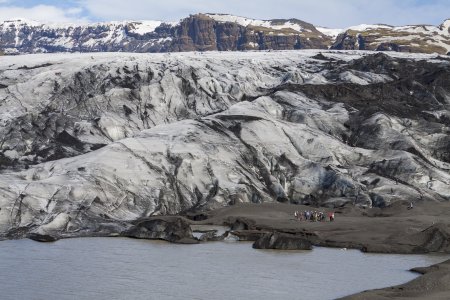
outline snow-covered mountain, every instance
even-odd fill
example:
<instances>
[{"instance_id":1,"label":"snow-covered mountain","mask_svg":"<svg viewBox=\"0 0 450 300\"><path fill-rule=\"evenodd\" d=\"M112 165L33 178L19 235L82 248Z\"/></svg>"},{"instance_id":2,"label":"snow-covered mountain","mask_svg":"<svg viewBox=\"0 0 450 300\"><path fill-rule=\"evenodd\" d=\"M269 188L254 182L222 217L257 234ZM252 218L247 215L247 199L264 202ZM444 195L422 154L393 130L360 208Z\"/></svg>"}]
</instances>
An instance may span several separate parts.
<instances>
[{"instance_id":1,"label":"snow-covered mountain","mask_svg":"<svg viewBox=\"0 0 450 300\"><path fill-rule=\"evenodd\" d=\"M44 24L27 20L16 20L12 21L6 21L0 24L0 47L6 54L31 53L62 52L113 52L117 51L138 52L162 52L169 51L169 47L172 40L171 29L177 24L171 23L164 23L156 21L116 22L102 23L98 23L82 25L78 24Z\"/></svg>"},{"instance_id":2,"label":"snow-covered mountain","mask_svg":"<svg viewBox=\"0 0 450 300\"><path fill-rule=\"evenodd\" d=\"M133 220L149 216L204 211L237 203L286 202L335 207L349 205L382 207L398 201L448 201L450 197L450 65L448 57L436 55L350 51L304 51L175 53L169 54L97 53L11 56L0 60L0 238L26 237L30 232L60 237L119 234L128 228Z\"/></svg>"},{"instance_id":3,"label":"snow-covered mountain","mask_svg":"<svg viewBox=\"0 0 450 300\"><path fill-rule=\"evenodd\" d=\"M362 50L389 51L411 52L434 53L432 52L444 54L450 53L450 20L447 20L439 26L423 25L419 25L399 26L397 27L385 25L364 25L354 26L343 30L337 37L331 49Z\"/></svg>"},{"instance_id":4,"label":"snow-covered mountain","mask_svg":"<svg viewBox=\"0 0 450 300\"><path fill-rule=\"evenodd\" d=\"M221 51L254 50L325 49L385 50L447 54L450 50L449 19L439 26L426 25L395 27L384 25L361 25L341 30L320 27L295 19L258 20L223 14L196 14L177 22L168 23L157 21L138 21L85 24L46 24L24 20L6 21L0 24L0 51L10 54L53 52L164 52L217 50Z\"/></svg>"}]
</instances>

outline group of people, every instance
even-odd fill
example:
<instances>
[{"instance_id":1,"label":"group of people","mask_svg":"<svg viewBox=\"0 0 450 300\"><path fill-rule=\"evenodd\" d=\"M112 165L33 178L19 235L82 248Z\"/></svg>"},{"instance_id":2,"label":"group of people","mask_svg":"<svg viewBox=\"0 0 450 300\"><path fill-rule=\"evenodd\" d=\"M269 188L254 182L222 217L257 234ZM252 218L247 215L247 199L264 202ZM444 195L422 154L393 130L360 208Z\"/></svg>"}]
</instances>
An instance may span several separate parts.
<instances>
[{"instance_id":1,"label":"group of people","mask_svg":"<svg viewBox=\"0 0 450 300\"><path fill-rule=\"evenodd\" d=\"M327 214L321 211L311 211L305 210L307 211L295 211L294 214L295 219L299 221L303 221L322 222L328 221L332 222L335 220L335 216L334 212L328 212Z\"/></svg>"}]
</instances>

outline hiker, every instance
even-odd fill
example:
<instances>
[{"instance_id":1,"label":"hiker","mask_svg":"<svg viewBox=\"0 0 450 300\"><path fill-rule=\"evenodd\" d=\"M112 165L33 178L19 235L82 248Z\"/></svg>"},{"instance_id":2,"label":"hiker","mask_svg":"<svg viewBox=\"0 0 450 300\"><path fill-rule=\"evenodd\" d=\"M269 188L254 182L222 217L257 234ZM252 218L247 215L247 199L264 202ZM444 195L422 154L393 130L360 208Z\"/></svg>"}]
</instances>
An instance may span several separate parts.
<instances>
[{"instance_id":1,"label":"hiker","mask_svg":"<svg viewBox=\"0 0 450 300\"><path fill-rule=\"evenodd\" d=\"M333 222L335 218L335 216L334 212L330 212L328 213L329 221L332 222Z\"/></svg>"},{"instance_id":2,"label":"hiker","mask_svg":"<svg viewBox=\"0 0 450 300\"><path fill-rule=\"evenodd\" d=\"M324 221L324 213L323 212L319 212L319 220L320 222Z\"/></svg>"},{"instance_id":3,"label":"hiker","mask_svg":"<svg viewBox=\"0 0 450 300\"><path fill-rule=\"evenodd\" d=\"M408 209L409 210L413 209L413 202L410 202Z\"/></svg>"}]
</instances>

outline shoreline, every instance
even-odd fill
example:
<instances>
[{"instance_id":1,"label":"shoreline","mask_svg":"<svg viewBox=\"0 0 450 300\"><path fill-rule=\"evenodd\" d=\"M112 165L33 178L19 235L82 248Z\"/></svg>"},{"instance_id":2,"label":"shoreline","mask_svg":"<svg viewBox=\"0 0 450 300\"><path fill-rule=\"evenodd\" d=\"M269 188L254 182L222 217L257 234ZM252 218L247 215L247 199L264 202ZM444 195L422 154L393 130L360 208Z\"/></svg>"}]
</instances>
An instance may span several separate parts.
<instances>
[{"instance_id":1,"label":"shoreline","mask_svg":"<svg viewBox=\"0 0 450 300\"><path fill-rule=\"evenodd\" d=\"M356 294L339 298L341 300L386 299L409 299L413 298L428 299L450 299L450 259L440 263L426 267L420 267L409 270L422 275L404 284L378 289L364 291Z\"/></svg>"},{"instance_id":2,"label":"shoreline","mask_svg":"<svg viewBox=\"0 0 450 300\"><path fill-rule=\"evenodd\" d=\"M352 250L347 251L317 247L312 251L291 251L287 253L278 251L253 251L249 242L212 242L195 245L175 245L164 241L136 240L121 238L108 239L100 238L83 238L74 240L63 240L51 245L36 243L28 239L6 242L5 249L17 249L17 254L11 251L5 257L22 257L26 255L35 258L32 254L37 253L38 257L51 257L56 253L57 261L64 264L67 260L73 262L82 253L89 255L91 261L121 261L127 267L143 259L140 255L130 255L129 259L119 259L128 253L147 253L146 257L152 257L156 259L168 253L172 253L171 257L180 258L176 265L189 275L189 269L183 268L183 261L188 261L190 257L195 257L198 263L204 261L207 267L211 262L211 256L203 257L205 253L211 254L220 262L222 255L227 263L214 267L215 271L222 271L228 274L234 274L236 263L242 264L244 259L247 263L245 269L244 278L246 273L259 265L259 275L263 276L263 280L270 278L284 279L283 297L278 299L287 299L304 284L292 282L289 279L298 275L301 282L311 280L303 287L310 290L307 295L317 295L315 291L323 287L324 291L320 294L323 299L335 299L370 289L379 289L389 285L401 284L414 279L419 275L404 271L417 266L423 266L439 263L445 259L440 256L419 255L417 258L413 256L381 255L368 255ZM247 298L252 295L260 295L265 293L260 290L247 292ZM148 266L160 266L160 264L147 259ZM206 271L204 267L195 267L193 272ZM328 264L335 264L336 270L328 270ZM308 275L314 266L318 267L314 275ZM178 270L169 268L164 270L167 274ZM209 272L204 272L202 277L198 278L210 278ZM270 289L276 295L277 286L273 285ZM174 267L174 261L170 259L165 262ZM247 285L240 285L237 289L247 289ZM356 286L352 283L361 279L360 284ZM147 267L142 267L141 272L148 272ZM59 274L45 270L45 274ZM269 270L273 268L279 268L274 273ZM273 282L269 280L265 286L267 287ZM69 273L66 278L75 278ZM255 282L260 282L255 273ZM228 277L224 277L220 282L225 282ZM227 295L226 290L222 290L222 295ZM84 271L89 265L84 264ZM240 284L239 279L233 284ZM258 290L258 284L253 286ZM97 266L101 268L103 262ZM264 265L271 265L268 269ZM271 275L265 276L268 271ZM69 250L66 254L63 250ZM110 265L105 267L114 268ZM169 283L166 287L171 288ZM202 294L200 289L199 298Z\"/></svg>"},{"instance_id":3,"label":"shoreline","mask_svg":"<svg viewBox=\"0 0 450 300\"><path fill-rule=\"evenodd\" d=\"M209 211L195 212L170 216L153 216L128 222L109 219L98 219L95 226L73 232L54 229L36 230L27 227L11 230L1 235L1 239L12 239L29 238L42 242L50 242L65 238L86 237L105 237L118 236L151 239L160 239L175 243L193 243L201 241L220 240L230 236L242 241L255 241L269 234L279 234L296 239L307 240L314 246L355 249L370 253L415 254L438 253L450 253L450 219L447 214L450 210L450 202L417 203L414 209L408 209L408 202L397 202L393 205L385 208L369 208L346 207L333 209L278 203L248 204L238 204ZM297 220L294 216L294 211L315 210L325 213L334 212L336 217L334 222L317 222ZM208 229L203 239L193 237L192 226L223 226L229 228L217 235Z\"/></svg>"},{"instance_id":4,"label":"shoreline","mask_svg":"<svg viewBox=\"0 0 450 300\"><path fill-rule=\"evenodd\" d=\"M89 237L123 237L143 239L162 240L173 243L194 244L202 242L219 241L230 238L240 241L254 242L253 248L284 250L310 250L313 246L354 249L369 253L402 254L422 254L435 253L450 254L450 218L446 215L450 210L450 203L426 202L416 204L414 209L408 209L408 203L399 202L389 207L367 209L351 207L332 209L276 203L252 204L239 204L206 212L191 213L174 216L155 216L127 223L103 225L107 230L96 232L79 232L75 233L47 232L36 233L29 235L17 235L7 239L28 238L42 242L52 242L62 238ZM432 297L429 299L450 299L450 259L439 264L423 268L415 268L410 270L424 275L402 285L367 291L342 298L350 300L367 299L406 299L412 297ZM325 213L335 211L336 218L334 222L321 222L299 221L294 218L294 211L319 210ZM224 228L222 232L217 232L217 227ZM127 228L118 232L118 228ZM200 237L194 237L195 231Z\"/></svg>"},{"instance_id":5,"label":"shoreline","mask_svg":"<svg viewBox=\"0 0 450 300\"><path fill-rule=\"evenodd\" d=\"M220 223L243 224L247 229L266 230L274 230L296 234L301 234L305 238L310 240L314 246L356 249L366 252L375 253L404 254L415 254L438 253L450 254L450 219L446 214L450 209L449 203L420 203L413 208L408 210L408 202L399 202L390 207L371 209L346 208L338 209L316 209L323 211L333 211L337 214L335 222L320 223L296 221L293 217L294 210L310 210L315 208L299 206L268 204L266 208L244 205L240 208L230 207L222 209L218 212L212 212L204 222ZM423 268L416 268L409 270L423 274L415 279L401 285L366 291L341 298L348 300L371 299L408 299L412 297L427 297L427 299L450 299L450 259L439 264ZM246 236L256 236L254 232Z\"/></svg>"},{"instance_id":6,"label":"shoreline","mask_svg":"<svg viewBox=\"0 0 450 300\"><path fill-rule=\"evenodd\" d=\"M424 203L417 205L413 210L408 210L408 203L399 203L383 209L375 208L371 209L349 208L332 209L320 208L314 208L307 206L272 203L254 205L244 204L223 208L206 213L194 214L187 217L194 219L205 218L200 221L193 221L197 224L210 225L228 225L241 239L253 241L264 234L276 232L300 236L308 240L315 246L356 249L371 253L414 254L420 254L437 252L450 254L450 221L445 212L450 212L450 203ZM335 212L336 218L335 222L320 222L298 221L293 217L296 210L319 210L325 212Z\"/></svg>"},{"instance_id":7,"label":"shoreline","mask_svg":"<svg viewBox=\"0 0 450 300\"><path fill-rule=\"evenodd\" d=\"M370 290L365 290L346 296L335 299L347 300L384 299L407 299L419 297L429 299L450 299L450 285L448 285L450 277L450 258L442 262L424 267L418 267L407 270L419 274L419 276L403 284ZM156 239L141 239L154 242L173 243L166 240ZM87 236L78 238L97 238L101 237L104 238L107 236ZM314 251L317 248L333 248L335 247L316 246L310 250ZM111 238L131 238L118 235L114 236L108 236ZM245 241L239 240L235 243L247 243L251 247L250 241ZM226 243L228 241L222 240L218 240L215 242L222 242ZM209 243L215 241L203 241L202 243ZM68 239L75 239L75 237L71 238L65 238ZM380 253L384 254L390 255L386 253ZM274 250L278 252L280 250ZM354 250L358 249L350 249Z\"/></svg>"}]
</instances>

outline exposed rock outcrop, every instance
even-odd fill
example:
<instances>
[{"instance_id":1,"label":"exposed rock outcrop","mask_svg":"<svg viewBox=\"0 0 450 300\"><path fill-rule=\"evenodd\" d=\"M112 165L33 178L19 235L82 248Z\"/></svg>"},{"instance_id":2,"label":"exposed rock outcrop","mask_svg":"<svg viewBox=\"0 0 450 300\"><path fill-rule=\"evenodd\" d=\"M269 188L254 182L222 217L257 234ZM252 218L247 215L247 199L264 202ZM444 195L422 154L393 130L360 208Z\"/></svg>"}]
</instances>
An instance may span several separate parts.
<instances>
[{"instance_id":1,"label":"exposed rock outcrop","mask_svg":"<svg viewBox=\"0 0 450 300\"><path fill-rule=\"evenodd\" d=\"M135 221L132 227L121 234L123 236L141 239L156 239L163 240L174 243L190 244L197 243L196 239L193 237L189 222L179 217L153 217L153 218Z\"/></svg>"},{"instance_id":2,"label":"exposed rock outcrop","mask_svg":"<svg viewBox=\"0 0 450 300\"><path fill-rule=\"evenodd\" d=\"M253 244L253 248L258 249L265 249L288 250L311 250L312 246L311 242L306 239L302 236L298 236L290 234L274 232L275 233L266 234L259 239Z\"/></svg>"},{"instance_id":3,"label":"exposed rock outcrop","mask_svg":"<svg viewBox=\"0 0 450 300\"><path fill-rule=\"evenodd\" d=\"M58 240L58 238L54 236L47 234L30 233L28 236L28 238L34 240L34 241L43 242L54 242Z\"/></svg>"}]
</instances>

